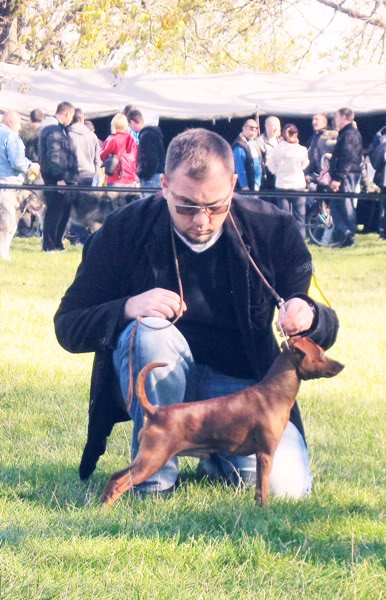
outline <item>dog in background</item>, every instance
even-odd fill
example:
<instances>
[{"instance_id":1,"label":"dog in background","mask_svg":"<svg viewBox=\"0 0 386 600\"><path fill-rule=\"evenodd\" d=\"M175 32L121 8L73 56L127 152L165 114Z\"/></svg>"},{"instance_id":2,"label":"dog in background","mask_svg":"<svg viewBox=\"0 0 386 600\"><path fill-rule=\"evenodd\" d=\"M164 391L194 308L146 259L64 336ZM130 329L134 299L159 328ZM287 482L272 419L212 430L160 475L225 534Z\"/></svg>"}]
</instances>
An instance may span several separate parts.
<instances>
[{"instance_id":1,"label":"dog in background","mask_svg":"<svg viewBox=\"0 0 386 600\"><path fill-rule=\"evenodd\" d=\"M10 249L13 238L17 230L19 221L25 216L33 216L37 218L40 230L44 225L44 194L41 190L29 191L15 188L15 190L0 190L0 258L10 260ZM77 191L76 188L71 189L71 205L70 222L85 228L91 233L97 231L103 224L107 216L116 209L124 206L134 200L139 199L141 195L130 192L115 192L113 188L107 187L105 192L100 193L92 191L88 192ZM29 228L24 226L24 230Z\"/></svg>"},{"instance_id":2,"label":"dog in background","mask_svg":"<svg viewBox=\"0 0 386 600\"><path fill-rule=\"evenodd\" d=\"M106 191L100 193L90 190L90 192L78 191L75 188L71 190L71 205L70 222L84 227L92 234L101 227L109 214L118 208L124 206L133 200L139 198L139 195L135 195L127 193L114 192L112 188L106 188Z\"/></svg>"}]
</instances>

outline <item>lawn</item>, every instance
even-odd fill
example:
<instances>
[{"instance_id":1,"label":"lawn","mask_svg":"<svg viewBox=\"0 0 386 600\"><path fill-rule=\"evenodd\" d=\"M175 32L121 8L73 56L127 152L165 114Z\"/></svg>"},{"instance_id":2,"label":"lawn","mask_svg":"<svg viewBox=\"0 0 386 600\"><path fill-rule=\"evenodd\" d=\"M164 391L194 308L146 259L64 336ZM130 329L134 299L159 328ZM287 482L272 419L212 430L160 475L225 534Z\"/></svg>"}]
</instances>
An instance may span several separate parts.
<instances>
[{"instance_id":1,"label":"lawn","mask_svg":"<svg viewBox=\"0 0 386 600\"><path fill-rule=\"evenodd\" d=\"M329 354L347 366L336 379L303 383L299 397L310 449L314 482L313 495L302 501L272 500L267 508L256 507L252 490L236 490L195 480L195 460L182 460L182 487L172 498L140 500L126 495L106 514L97 499L110 473L127 465L130 431L128 423L116 426L94 476L85 484L78 480L77 469L85 440L91 355L70 355L58 346L51 321L61 296L73 278L81 250L70 247L66 253L43 254L37 240L14 240L12 262L0 264L0 553L0 600L22 600L219 599L310 600L317 599L372 600L386 598L386 413L385 392L386 338L385 315L386 275L386 244L373 235L361 236L357 248L336 250L312 247L316 268L324 290L338 312L341 323L339 339Z\"/></svg>"}]
</instances>

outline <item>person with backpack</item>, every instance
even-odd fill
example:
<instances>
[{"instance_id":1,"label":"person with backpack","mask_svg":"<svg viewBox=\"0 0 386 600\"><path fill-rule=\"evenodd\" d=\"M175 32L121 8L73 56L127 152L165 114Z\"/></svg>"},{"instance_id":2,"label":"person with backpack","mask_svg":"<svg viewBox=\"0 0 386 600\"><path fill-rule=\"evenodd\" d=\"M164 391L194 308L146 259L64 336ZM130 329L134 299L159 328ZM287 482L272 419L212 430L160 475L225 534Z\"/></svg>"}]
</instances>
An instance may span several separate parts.
<instances>
[{"instance_id":1,"label":"person with backpack","mask_svg":"<svg viewBox=\"0 0 386 600\"><path fill-rule=\"evenodd\" d=\"M46 210L44 217L42 247L43 252L64 251L63 239L70 216L72 198L71 189L78 181L79 173L76 152L68 132L68 128L74 117L75 108L70 102L64 101L57 106L55 116L44 123L40 129L38 151L42 177L45 185L57 186L57 191L44 191Z\"/></svg>"},{"instance_id":2,"label":"person with backpack","mask_svg":"<svg viewBox=\"0 0 386 600\"><path fill-rule=\"evenodd\" d=\"M107 185L127 186L138 187L137 165L138 157L138 146L130 132L127 117L122 113L118 113L112 118L111 127L112 134L105 141L101 149L100 155L107 177Z\"/></svg>"}]
</instances>

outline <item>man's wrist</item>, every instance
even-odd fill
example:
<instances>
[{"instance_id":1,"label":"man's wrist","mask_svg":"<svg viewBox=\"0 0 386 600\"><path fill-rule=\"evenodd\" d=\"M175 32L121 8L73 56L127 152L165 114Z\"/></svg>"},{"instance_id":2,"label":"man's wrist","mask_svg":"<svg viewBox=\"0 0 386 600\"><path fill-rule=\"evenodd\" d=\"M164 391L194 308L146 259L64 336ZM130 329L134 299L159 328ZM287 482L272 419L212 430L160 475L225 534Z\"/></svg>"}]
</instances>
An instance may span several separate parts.
<instances>
[{"instance_id":1,"label":"man's wrist","mask_svg":"<svg viewBox=\"0 0 386 600\"><path fill-rule=\"evenodd\" d=\"M319 316L318 315L318 308L316 302L306 294L298 293L299 294L294 294L287 299L287 301L296 298L298 298L302 300L309 306L311 310L313 315L313 319L309 329L305 330L302 334L310 332L315 329L318 323Z\"/></svg>"}]
</instances>

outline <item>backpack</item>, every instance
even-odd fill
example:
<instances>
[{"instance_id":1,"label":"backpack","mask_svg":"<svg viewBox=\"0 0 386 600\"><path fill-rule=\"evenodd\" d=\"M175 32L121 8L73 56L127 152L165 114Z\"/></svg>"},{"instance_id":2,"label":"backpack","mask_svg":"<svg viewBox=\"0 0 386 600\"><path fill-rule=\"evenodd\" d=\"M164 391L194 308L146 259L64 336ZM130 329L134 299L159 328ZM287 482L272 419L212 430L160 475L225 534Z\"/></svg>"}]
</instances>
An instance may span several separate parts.
<instances>
[{"instance_id":1,"label":"backpack","mask_svg":"<svg viewBox=\"0 0 386 600\"><path fill-rule=\"evenodd\" d=\"M114 154L110 154L102 163L102 167L104 168L105 172L106 175L110 176L114 175L115 172L117 168L120 163L120 159L118 155Z\"/></svg>"}]
</instances>

